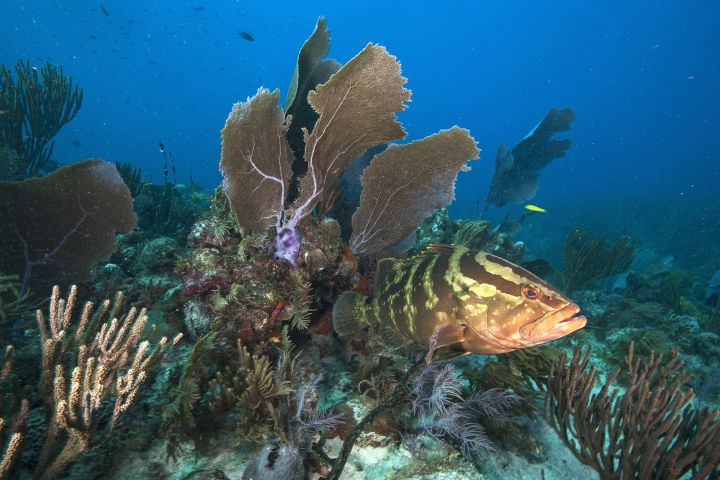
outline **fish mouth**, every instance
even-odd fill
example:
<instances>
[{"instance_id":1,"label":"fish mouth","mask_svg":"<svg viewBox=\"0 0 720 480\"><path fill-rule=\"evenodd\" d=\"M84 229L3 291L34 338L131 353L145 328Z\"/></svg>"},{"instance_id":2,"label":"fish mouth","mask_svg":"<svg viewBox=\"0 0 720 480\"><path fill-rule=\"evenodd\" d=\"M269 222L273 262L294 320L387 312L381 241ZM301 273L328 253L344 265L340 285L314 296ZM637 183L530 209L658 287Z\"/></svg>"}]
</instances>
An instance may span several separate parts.
<instances>
[{"instance_id":1,"label":"fish mouth","mask_svg":"<svg viewBox=\"0 0 720 480\"><path fill-rule=\"evenodd\" d=\"M582 309L578 306L579 305L572 303L548 316L547 321L550 323L554 323L550 330L562 330L564 335L584 327L586 325L587 321L586 317L578 314Z\"/></svg>"},{"instance_id":2,"label":"fish mouth","mask_svg":"<svg viewBox=\"0 0 720 480\"><path fill-rule=\"evenodd\" d=\"M535 324L530 333L530 337L540 340L544 342L556 339L562 337L582 328L586 325L587 321L586 317L582 315L578 315L581 309L577 304L571 303L561 309L546 315L539 321Z\"/></svg>"}]
</instances>

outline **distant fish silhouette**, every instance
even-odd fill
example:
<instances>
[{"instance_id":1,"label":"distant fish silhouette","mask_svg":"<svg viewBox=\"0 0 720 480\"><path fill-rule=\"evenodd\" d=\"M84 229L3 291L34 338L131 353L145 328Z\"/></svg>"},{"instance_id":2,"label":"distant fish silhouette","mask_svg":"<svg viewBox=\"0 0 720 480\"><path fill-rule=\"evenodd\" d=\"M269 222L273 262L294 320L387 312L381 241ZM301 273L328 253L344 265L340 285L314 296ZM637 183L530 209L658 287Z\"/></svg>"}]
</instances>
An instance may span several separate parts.
<instances>
[{"instance_id":1,"label":"distant fish silhouette","mask_svg":"<svg viewBox=\"0 0 720 480\"><path fill-rule=\"evenodd\" d=\"M101 3L100 7L103 14L104 15L109 17L110 15L107 9Z\"/></svg>"},{"instance_id":2,"label":"distant fish silhouette","mask_svg":"<svg viewBox=\"0 0 720 480\"><path fill-rule=\"evenodd\" d=\"M240 31L236 34L242 37L244 39L250 42L254 42L254 37L248 32L244 31Z\"/></svg>"},{"instance_id":3,"label":"distant fish silhouette","mask_svg":"<svg viewBox=\"0 0 720 480\"><path fill-rule=\"evenodd\" d=\"M71 13L75 13L76 11L76 10L68 8L62 5L60 5L56 2L54 2L55 7L60 9L66 12Z\"/></svg>"},{"instance_id":4,"label":"distant fish silhouette","mask_svg":"<svg viewBox=\"0 0 720 480\"><path fill-rule=\"evenodd\" d=\"M80 147L81 145L81 141L79 139L75 139L70 143L75 147Z\"/></svg>"},{"instance_id":5,"label":"distant fish silhouette","mask_svg":"<svg viewBox=\"0 0 720 480\"><path fill-rule=\"evenodd\" d=\"M206 7L202 6L193 6L192 8L194 12L200 12L206 10Z\"/></svg>"}]
</instances>

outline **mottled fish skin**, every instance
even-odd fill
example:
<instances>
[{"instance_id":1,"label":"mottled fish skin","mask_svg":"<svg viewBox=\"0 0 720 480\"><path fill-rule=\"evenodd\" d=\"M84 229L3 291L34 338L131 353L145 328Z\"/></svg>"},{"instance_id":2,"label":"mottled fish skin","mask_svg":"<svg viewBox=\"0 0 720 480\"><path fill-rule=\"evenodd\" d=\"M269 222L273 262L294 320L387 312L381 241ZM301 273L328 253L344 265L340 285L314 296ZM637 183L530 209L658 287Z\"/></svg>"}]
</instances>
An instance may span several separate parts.
<instances>
[{"instance_id":1,"label":"mottled fish skin","mask_svg":"<svg viewBox=\"0 0 720 480\"><path fill-rule=\"evenodd\" d=\"M356 301L354 314L362 324L371 323L393 332L398 339L416 342L430 347L431 352L446 345L469 353L488 354L502 353L547 342L571 333L585 325L585 318L577 315L579 308L547 283L526 270L492 254L469 250L463 247L434 245L422 254L406 260L384 259L379 262L372 301Z\"/></svg>"}]
</instances>

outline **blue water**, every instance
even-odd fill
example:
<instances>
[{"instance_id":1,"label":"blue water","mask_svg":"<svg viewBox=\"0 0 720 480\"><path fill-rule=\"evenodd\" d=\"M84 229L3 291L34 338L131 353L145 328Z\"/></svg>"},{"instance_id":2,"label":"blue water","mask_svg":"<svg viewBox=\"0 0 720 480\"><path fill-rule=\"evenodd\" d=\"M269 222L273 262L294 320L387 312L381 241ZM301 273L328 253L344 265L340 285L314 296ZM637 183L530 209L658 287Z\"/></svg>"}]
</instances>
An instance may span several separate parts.
<instances>
[{"instance_id":1,"label":"blue water","mask_svg":"<svg viewBox=\"0 0 720 480\"><path fill-rule=\"evenodd\" d=\"M57 137L56 158L64 163L91 156L136 163L159 177L162 167L156 142L161 139L174 150L181 181L186 179L191 164L195 180L209 187L218 183L219 133L233 102L244 100L261 85L286 91L298 49L320 15L326 15L332 34L331 56L344 63L370 40L384 45L400 59L414 95L409 109L400 116L413 140L456 123L470 129L484 151L472 174L462 175L458 187L459 203L470 203L483 192L491 174L496 149L501 140L511 145L526 135L551 106L572 106L578 114L570 137L575 143L567 157L544 172L540 197L544 202L611 193L652 193L670 198L710 192L720 181L718 124L720 120L720 38L718 2L471 2L275 2L270 9L262 2L195 1L169 2L55 0L2 2L3 29L0 62L8 65L25 56L36 63L49 59L59 65L85 89L85 101L77 119ZM256 41L248 42L236 33L249 31Z\"/></svg>"}]
</instances>

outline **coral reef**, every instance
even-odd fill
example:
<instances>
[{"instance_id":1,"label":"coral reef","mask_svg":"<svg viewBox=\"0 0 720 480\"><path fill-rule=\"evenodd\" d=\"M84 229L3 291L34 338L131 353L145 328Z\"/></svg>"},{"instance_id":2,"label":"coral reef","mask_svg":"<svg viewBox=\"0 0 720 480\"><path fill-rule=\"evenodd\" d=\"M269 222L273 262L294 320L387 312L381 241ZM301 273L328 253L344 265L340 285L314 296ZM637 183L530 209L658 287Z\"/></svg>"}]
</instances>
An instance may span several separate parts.
<instances>
[{"instance_id":1,"label":"coral reef","mask_svg":"<svg viewBox=\"0 0 720 480\"><path fill-rule=\"evenodd\" d=\"M36 313L41 352L41 359L37 369L40 373L37 395L42 401L45 420L45 434L42 449L34 454L32 462L33 478L50 479L59 477L84 453L103 443L115 428L119 420L138 397L139 390L146 380L152 367L161 360L168 346L177 344L183 335L179 334L171 341L162 336L153 349L148 340L141 340L148 317L145 309L139 311L133 307L125 312L122 293L117 294L114 303L107 299L96 309L92 302L86 302L79 316L75 318L78 289L73 285L66 298L60 298L59 288L54 286L46 318L40 309ZM17 433L8 448L19 448L22 437L19 429L28 417L28 401L22 400L12 429ZM8 347L2 381L9 375L9 354L13 350ZM12 463L9 459L6 466L9 472ZM6 459L8 455L13 450L6 450Z\"/></svg>"},{"instance_id":2,"label":"coral reef","mask_svg":"<svg viewBox=\"0 0 720 480\"><path fill-rule=\"evenodd\" d=\"M0 179L9 180L17 180L39 174L50 160L54 146L52 139L64 125L73 120L82 104L83 92L79 87L73 85L72 79L64 75L62 67L56 67L48 62L40 68L32 67L29 60L20 60L15 66L15 78L10 69L0 65L0 109L3 113L0 117L0 146L13 150L21 162L21 170L17 164L0 163Z\"/></svg>"},{"instance_id":3,"label":"coral reef","mask_svg":"<svg viewBox=\"0 0 720 480\"><path fill-rule=\"evenodd\" d=\"M0 343L5 354L0 370L0 476L47 478L323 478L510 478L516 471L533 478L713 478L718 476L720 429L717 418L720 331L715 282L665 263L659 272L635 262L636 242L625 236L614 242L577 228L566 237L564 270L557 273L543 257L523 261L522 231L541 218L526 210L494 224L484 219L452 219L447 211L458 175L480 154L469 132L456 126L404 145L388 145L406 135L396 117L410 98L398 61L380 45L370 44L344 66L326 57L331 40L323 17L300 50L284 107L279 92L261 88L245 102L234 105L222 133L222 184L210 197L193 184L177 184L172 153L162 142L163 181L156 185L130 163L83 162L27 182L1 183L0 232ZM384 262L402 272L406 256L451 249L433 244L451 244L500 256L503 261L487 267L506 282L505 300L512 300L527 283L507 281L508 260L546 279L559 279L593 327L554 343L498 355L472 355L447 364L440 353L427 365L425 350L413 341L400 346L376 325L341 339L333 328L332 312L341 293L359 299L382 292ZM541 169L567 152L571 142L556 138L575 118L571 109L554 110L510 152L501 146L486 206L522 202L535 195ZM0 179L25 177L24 152L0 138ZM48 308L36 313L36 328L29 313L38 307L35 293L53 282L80 281L64 300L55 288ZM404 296L391 299L386 316L424 302L418 291L407 288ZM109 297L122 290L115 300L80 307L77 296ZM439 272L438 279L464 271L461 266ZM456 318L460 301L442 313ZM183 329L185 342L167 340ZM613 284L597 280L621 273ZM49 139L39 158L52 153Z\"/></svg>"},{"instance_id":4,"label":"coral reef","mask_svg":"<svg viewBox=\"0 0 720 480\"><path fill-rule=\"evenodd\" d=\"M501 225L491 228L490 222L486 220L454 220L449 217L446 209L442 208L437 210L420 224L416 231L416 235L411 238L414 243L409 253L416 254L422 251L432 244L453 244L463 246L475 250L489 252L513 262L519 262L523 255L525 248L523 242L512 241L511 235L502 230Z\"/></svg>"}]
</instances>

